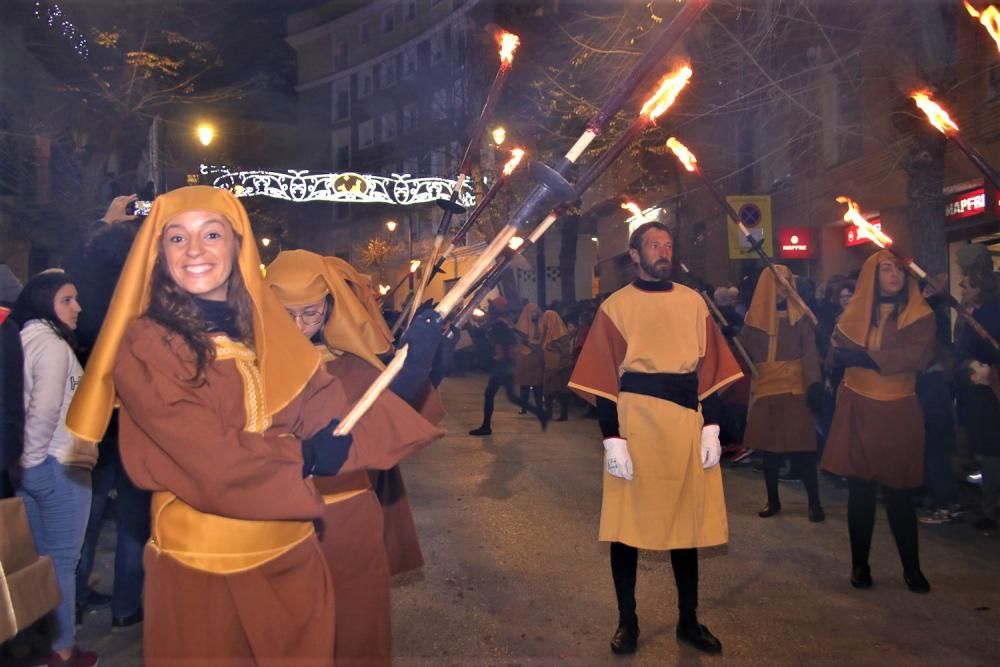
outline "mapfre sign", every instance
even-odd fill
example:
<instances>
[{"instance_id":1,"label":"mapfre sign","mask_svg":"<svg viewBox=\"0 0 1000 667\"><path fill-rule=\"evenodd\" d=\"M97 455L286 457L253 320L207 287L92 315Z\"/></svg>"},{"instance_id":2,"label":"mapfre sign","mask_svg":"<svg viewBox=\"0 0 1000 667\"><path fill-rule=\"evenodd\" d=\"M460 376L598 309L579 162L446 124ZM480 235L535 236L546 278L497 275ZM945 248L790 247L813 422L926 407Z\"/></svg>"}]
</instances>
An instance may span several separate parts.
<instances>
[{"instance_id":1,"label":"mapfre sign","mask_svg":"<svg viewBox=\"0 0 1000 667\"><path fill-rule=\"evenodd\" d=\"M959 220L981 214L987 210L987 194L984 187L980 187L975 189L951 196L945 206L945 217L946 221L950 222Z\"/></svg>"},{"instance_id":2,"label":"mapfre sign","mask_svg":"<svg viewBox=\"0 0 1000 667\"><path fill-rule=\"evenodd\" d=\"M815 257L815 250L812 241L811 229L807 227L789 227L779 230L778 237L778 243L779 257L783 259L809 259Z\"/></svg>"}]
</instances>

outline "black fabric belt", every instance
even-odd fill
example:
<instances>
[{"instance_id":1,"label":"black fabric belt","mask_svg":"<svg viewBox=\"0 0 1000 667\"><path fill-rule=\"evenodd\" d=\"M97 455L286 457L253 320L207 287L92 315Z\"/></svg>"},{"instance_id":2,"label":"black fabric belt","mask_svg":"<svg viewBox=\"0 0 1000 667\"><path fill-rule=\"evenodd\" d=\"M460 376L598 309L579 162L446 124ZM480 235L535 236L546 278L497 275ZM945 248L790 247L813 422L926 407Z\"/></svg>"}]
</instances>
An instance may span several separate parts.
<instances>
[{"instance_id":1,"label":"black fabric belt","mask_svg":"<svg viewBox=\"0 0 1000 667\"><path fill-rule=\"evenodd\" d=\"M688 409L697 410L698 406L698 378L695 372L681 374L669 373L649 373L627 372L620 377L620 391L650 396L669 401Z\"/></svg>"}]
</instances>

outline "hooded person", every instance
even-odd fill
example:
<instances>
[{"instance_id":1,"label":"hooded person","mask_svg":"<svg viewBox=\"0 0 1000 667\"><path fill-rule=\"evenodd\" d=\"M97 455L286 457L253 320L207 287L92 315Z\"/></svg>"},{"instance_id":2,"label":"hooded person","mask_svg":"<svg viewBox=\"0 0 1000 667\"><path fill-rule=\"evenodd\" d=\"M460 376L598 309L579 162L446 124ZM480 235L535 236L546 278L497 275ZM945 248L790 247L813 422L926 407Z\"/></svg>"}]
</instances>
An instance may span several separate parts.
<instances>
[{"instance_id":1,"label":"hooded person","mask_svg":"<svg viewBox=\"0 0 1000 667\"><path fill-rule=\"evenodd\" d=\"M386 471L373 471L372 477L365 471L315 479L326 505L320 539L337 595L335 660L337 664L387 665L391 663L390 576L419 567L423 562L408 500L397 465ZM306 337L320 350L327 371L342 382L350 401L357 401L383 368L378 356L391 351L391 345L371 320L371 315L342 276L344 271L333 259L302 250L281 252L267 269L266 281ZM443 434L401 398L387 391L378 400L388 418L372 446L394 451L396 441L407 444L407 450L395 453L396 459L427 444ZM372 489L372 481L384 493L380 499Z\"/></svg>"},{"instance_id":2,"label":"hooded person","mask_svg":"<svg viewBox=\"0 0 1000 667\"><path fill-rule=\"evenodd\" d=\"M826 519L819 498L816 465L816 436L813 417L806 400L817 403L821 400L820 371L815 339L815 328L796 302L788 300L773 271L765 269L760 276L739 337L758 370L758 376L752 380L749 413L743 443L745 447L763 452L767 502L759 514L762 518L771 517L782 510L778 490L779 469L787 456L792 462L793 468L800 472L808 497L810 521L817 522ZM786 267L778 265L773 268L793 284L794 277Z\"/></svg>"},{"instance_id":3,"label":"hooded person","mask_svg":"<svg viewBox=\"0 0 1000 667\"><path fill-rule=\"evenodd\" d=\"M370 276L361 273L347 261L337 257L327 257L326 261L333 267L348 284L358 300L369 314L369 318L362 322L362 328L371 330L371 332L366 331L366 336L373 336L377 339L384 339L388 349L392 346L393 338L374 293Z\"/></svg>"},{"instance_id":4,"label":"hooded person","mask_svg":"<svg viewBox=\"0 0 1000 667\"><path fill-rule=\"evenodd\" d=\"M543 352L544 368L542 388L546 411L551 417L554 401L558 398L560 405L560 414L557 421L567 421L569 394L567 387L573 366L573 340L565 323L555 310L547 310L543 313L541 324L542 334L540 344Z\"/></svg>"},{"instance_id":5,"label":"hooded person","mask_svg":"<svg viewBox=\"0 0 1000 667\"><path fill-rule=\"evenodd\" d=\"M526 414L530 395L533 393L538 410L543 410L543 394L542 387L544 371L544 354L541 346L542 334L541 320L543 312L536 303L527 303L522 309L515 325L520 344L516 352L516 362L514 372L514 383L520 387L521 414Z\"/></svg>"},{"instance_id":6,"label":"hooded person","mask_svg":"<svg viewBox=\"0 0 1000 667\"><path fill-rule=\"evenodd\" d=\"M116 403L120 404L120 450L125 469L137 486L153 491L151 538L145 549L144 658L147 665L293 663L303 665L332 665L334 645L334 591L313 524L325 508L311 476L367 467L366 452L351 447L352 436L334 436L331 431L349 404L343 385L320 367L320 353L303 338L262 279L256 245L245 209L230 192L206 186L181 188L158 197L136 237L65 423L72 434L84 441L100 442ZM366 441L372 424L389 417L377 406L354 428L354 437Z\"/></svg>"},{"instance_id":7,"label":"hooded person","mask_svg":"<svg viewBox=\"0 0 1000 667\"><path fill-rule=\"evenodd\" d=\"M931 588L920 569L917 524L913 491L923 484L924 420L915 391L916 374L928 365L934 352L936 323L934 317L916 282L890 252L882 250L869 257L862 267L855 293L834 330L831 353L834 366L844 368L844 376L837 393L835 413L822 461L823 469L849 479L848 522L852 556L851 584L856 588L872 587L869 555L875 519L876 494L880 489L889 522L903 566L905 583L912 592L927 593Z\"/></svg>"}]
</instances>

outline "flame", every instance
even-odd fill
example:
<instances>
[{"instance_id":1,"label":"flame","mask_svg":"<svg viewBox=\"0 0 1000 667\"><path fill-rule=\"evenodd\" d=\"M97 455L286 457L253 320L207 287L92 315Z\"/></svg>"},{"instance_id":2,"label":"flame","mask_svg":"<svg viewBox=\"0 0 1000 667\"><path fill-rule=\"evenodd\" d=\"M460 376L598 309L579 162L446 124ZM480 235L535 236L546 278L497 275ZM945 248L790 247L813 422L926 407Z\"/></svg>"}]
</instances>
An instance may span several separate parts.
<instances>
[{"instance_id":1,"label":"flame","mask_svg":"<svg viewBox=\"0 0 1000 667\"><path fill-rule=\"evenodd\" d=\"M503 32L500 37L500 50L499 52L501 63L509 66L513 60L513 55L520 42L519 36L509 32Z\"/></svg>"},{"instance_id":2,"label":"flame","mask_svg":"<svg viewBox=\"0 0 1000 667\"><path fill-rule=\"evenodd\" d=\"M998 51L1000 51L1000 10L992 4L980 13L968 2L964 2L966 9L972 17L978 18L980 23L984 26L997 45Z\"/></svg>"},{"instance_id":3,"label":"flame","mask_svg":"<svg viewBox=\"0 0 1000 667\"><path fill-rule=\"evenodd\" d=\"M941 108L938 104L931 100L927 91L919 91L910 95L917 105L927 116L932 125L942 132L946 134L950 131L956 132L960 129L952 120L947 112Z\"/></svg>"},{"instance_id":4,"label":"flame","mask_svg":"<svg viewBox=\"0 0 1000 667\"><path fill-rule=\"evenodd\" d=\"M504 166L502 171L504 176L509 176L519 165L525 153L524 149L516 148L511 151L512 156L510 159Z\"/></svg>"},{"instance_id":5,"label":"flame","mask_svg":"<svg viewBox=\"0 0 1000 667\"><path fill-rule=\"evenodd\" d=\"M378 287L378 291L381 296L387 295L391 288L389 285L379 284Z\"/></svg>"},{"instance_id":6,"label":"flame","mask_svg":"<svg viewBox=\"0 0 1000 667\"><path fill-rule=\"evenodd\" d=\"M518 250L524 243L524 239L518 236L514 236L509 240L508 246L513 250Z\"/></svg>"},{"instance_id":7,"label":"flame","mask_svg":"<svg viewBox=\"0 0 1000 667\"><path fill-rule=\"evenodd\" d=\"M697 159L685 145L680 142L674 137L670 137L666 143L667 147L673 152L678 159L689 172L694 172L697 168Z\"/></svg>"},{"instance_id":8,"label":"flame","mask_svg":"<svg viewBox=\"0 0 1000 667\"><path fill-rule=\"evenodd\" d=\"M633 202L629 201L621 203L621 208L626 210L632 213L631 217L635 217L640 219L644 219L643 213L639 206Z\"/></svg>"},{"instance_id":9,"label":"flame","mask_svg":"<svg viewBox=\"0 0 1000 667\"><path fill-rule=\"evenodd\" d=\"M502 127L497 127L492 130L492 138L495 145L499 146L503 144L505 140L506 136L506 132L505 128L501 126Z\"/></svg>"},{"instance_id":10,"label":"flame","mask_svg":"<svg viewBox=\"0 0 1000 667\"><path fill-rule=\"evenodd\" d=\"M881 248L885 248L893 243L892 239L862 216L859 210L857 203L845 196L838 196L835 200L839 203L847 204L848 208L843 217L844 220L857 226L859 237L868 238Z\"/></svg>"},{"instance_id":11,"label":"flame","mask_svg":"<svg viewBox=\"0 0 1000 667\"><path fill-rule=\"evenodd\" d=\"M477 307L473 309L472 314L475 318L480 318L484 317L486 313L481 309Z\"/></svg>"},{"instance_id":12,"label":"flame","mask_svg":"<svg viewBox=\"0 0 1000 667\"><path fill-rule=\"evenodd\" d=\"M409 269L410 273L415 273L422 263L421 260L411 260Z\"/></svg>"},{"instance_id":13,"label":"flame","mask_svg":"<svg viewBox=\"0 0 1000 667\"><path fill-rule=\"evenodd\" d=\"M672 73L666 76L662 81L656 93L645 102L639 114L648 115L650 120L654 120L668 109L674 102L681 91L689 82L693 72L689 65L684 64Z\"/></svg>"}]
</instances>

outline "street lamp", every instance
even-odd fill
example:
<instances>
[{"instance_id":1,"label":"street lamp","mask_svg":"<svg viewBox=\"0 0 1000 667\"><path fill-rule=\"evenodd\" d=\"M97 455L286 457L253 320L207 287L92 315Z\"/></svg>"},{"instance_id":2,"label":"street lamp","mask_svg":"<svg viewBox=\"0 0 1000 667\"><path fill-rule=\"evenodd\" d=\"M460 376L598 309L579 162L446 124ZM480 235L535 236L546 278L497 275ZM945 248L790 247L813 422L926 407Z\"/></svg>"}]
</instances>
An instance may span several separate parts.
<instances>
[{"instance_id":1,"label":"street lamp","mask_svg":"<svg viewBox=\"0 0 1000 667\"><path fill-rule=\"evenodd\" d=\"M261 242L262 246L267 247L271 244L271 239L267 237L263 237L262 239L261 237Z\"/></svg>"},{"instance_id":2,"label":"street lamp","mask_svg":"<svg viewBox=\"0 0 1000 667\"><path fill-rule=\"evenodd\" d=\"M211 144L214 138L215 132L214 128L211 125L203 123L198 126L196 130L197 137L202 145L206 147Z\"/></svg>"},{"instance_id":3,"label":"street lamp","mask_svg":"<svg viewBox=\"0 0 1000 667\"><path fill-rule=\"evenodd\" d=\"M506 132L504 127L497 127L492 130L492 138L495 145L498 146L502 145L504 143L506 136Z\"/></svg>"},{"instance_id":4,"label":"street lamp","mask_svg":"<svg viewBox=\"0 0 1000 667\"><path fill-rule=\"evenodd\" d=\"M386 222L386 226L389 232L393 232L397 229L398 225L397 221L390 220Z\"/></svg>"}]
</instances>

